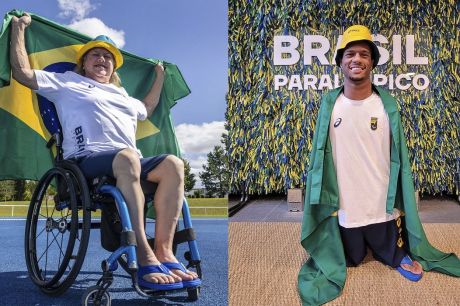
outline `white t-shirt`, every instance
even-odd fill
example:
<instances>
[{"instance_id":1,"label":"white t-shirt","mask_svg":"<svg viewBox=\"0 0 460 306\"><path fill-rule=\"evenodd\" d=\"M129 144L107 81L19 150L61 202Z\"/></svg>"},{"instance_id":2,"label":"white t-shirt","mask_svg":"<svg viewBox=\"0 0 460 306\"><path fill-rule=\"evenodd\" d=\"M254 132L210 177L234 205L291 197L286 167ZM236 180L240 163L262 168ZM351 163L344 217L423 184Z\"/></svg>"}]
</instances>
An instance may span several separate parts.
<instances>
[{"instance_id":1,"label":"white t-shirt","mask_svg":"<svg viewBox=\"0 0 460 306\"><path fill-rule=\"evenodd\" d=\"M338 216L340 225L347 228L359 227L391 220L400 215L397 210L392 214L386 214L386 202L389 183L390 165L390 131L388 115L385 111L381 98L375 93L363 100L352 100L345 97L342 92L338 97L333 110L330 123L329 132L333 153L333 158L338 180L340 210L339 208Z\"/></svg>"},{"instance_id":2,"label":"white t-shirt","mask_svg":"<svg viewBox=\"0 0 460 306\"><path fill-rule=\"evenodd\" d=\"M120 148L131 148L136 150L140 153L136 148L135 135L138 120L145 120L147 116L145 105L140 101L129 96L125 90L112 84L103 84L73 72L57 73L35 70L38 87L37 93L53 102L57 111L63 132L63 144L64 158L76 157L87 151L98 152Z\"/></svg>"}]
</instances>

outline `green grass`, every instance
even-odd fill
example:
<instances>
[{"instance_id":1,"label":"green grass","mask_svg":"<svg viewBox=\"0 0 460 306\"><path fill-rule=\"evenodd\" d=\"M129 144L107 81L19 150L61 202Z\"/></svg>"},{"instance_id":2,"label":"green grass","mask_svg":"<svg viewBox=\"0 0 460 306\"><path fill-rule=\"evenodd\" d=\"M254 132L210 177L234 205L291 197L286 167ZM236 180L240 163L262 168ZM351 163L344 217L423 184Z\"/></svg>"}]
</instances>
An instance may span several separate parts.
<instances>
[{"instance_id":1,"label":"green grass","mask_svg":"<svg viewBox=\"0 0 460 306\"><path fill-rule=\"evenodd\" d=\"M228 200L225 198L188 198L187 201L189 205L192 217L227 217ZM0 202L0 217L27 217L29 201L9 201L7 202ZM27 205L27 207L14 207L14 212L13 216L12 215L12 205ZM100 210L91 213L93 217L100 217ZM42 209L41 213L44 215L47 213Z\"/></svg>"},{"instance_id":2,"label":"green grass","mask_svg":"<svg viewBox=\"0 0 460 306\"><path fill-rule=\"evenodd\" d=\"M6 202L0 202L0 216L3 217L8 216L6 217L11 217L12 215L12 205L27 205L27 207L14 207L14 217L23 217L27 216L28 206L30 202L28 201L10 201Z\"/></svg>"},{"instance_id":3,"label":"green grass","mask_svg":"<svg viewBox=\"0 0 460 306\"><path fill-rule=\"evenodd\" d=\"M198 206L205 207L203 206L212 207L223 207L228 208L228 199L226 198L187 198L187 201L190 207L197 206Z\"/></svg>"},{"instance_id":4,"label":"green grass","mask_svg":"<svg viewBox=\"0 0 460 306\"><path fill-rule=\"evenodd\" d=\"M187 198L187 202L189 206L192 217L228 217L228 198Z\"/></svg>"}]
</instances>

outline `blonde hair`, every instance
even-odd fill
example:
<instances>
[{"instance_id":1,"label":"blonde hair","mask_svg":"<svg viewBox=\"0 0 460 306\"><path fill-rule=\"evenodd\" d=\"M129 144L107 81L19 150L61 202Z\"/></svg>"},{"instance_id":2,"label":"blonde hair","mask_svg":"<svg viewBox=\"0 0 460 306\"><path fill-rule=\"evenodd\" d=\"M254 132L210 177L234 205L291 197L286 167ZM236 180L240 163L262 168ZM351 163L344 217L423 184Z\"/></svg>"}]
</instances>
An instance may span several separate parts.
<instances>
[{"instance_id":1,"label":"blonde hair","mask_svg":"<svg viewBox=\"0 0 460 306\"><path fill-rule=\"evenodd\" d=\"M109 83L113 84L118 87L122 87L121 80L117 72L114 70L110 78ZM83 76L85 76L85 72L83 68L83 63L86 57L86 54L84 54L79 62L73 71Z\"/></svg>"}]
</instances>

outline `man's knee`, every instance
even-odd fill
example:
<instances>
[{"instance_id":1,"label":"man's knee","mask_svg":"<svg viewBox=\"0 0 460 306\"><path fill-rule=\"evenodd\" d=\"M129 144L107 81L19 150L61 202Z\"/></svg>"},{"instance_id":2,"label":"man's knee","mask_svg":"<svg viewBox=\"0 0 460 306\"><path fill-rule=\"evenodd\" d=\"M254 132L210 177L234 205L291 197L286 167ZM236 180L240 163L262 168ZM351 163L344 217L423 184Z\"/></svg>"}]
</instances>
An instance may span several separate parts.
<instances>
[{"instance_id":1,"label":"man's knee","mask_svg":"<svg viewBox=\"0 0 460 306\"><path fill-rule=\"evenodd\" d=\"M119 151L115 157L112 165L115 178L122 176L127 176L138 179L140 176L141 169L140 160L138 153L132 149L129 148Z\"/></svg>"}]
</instances>

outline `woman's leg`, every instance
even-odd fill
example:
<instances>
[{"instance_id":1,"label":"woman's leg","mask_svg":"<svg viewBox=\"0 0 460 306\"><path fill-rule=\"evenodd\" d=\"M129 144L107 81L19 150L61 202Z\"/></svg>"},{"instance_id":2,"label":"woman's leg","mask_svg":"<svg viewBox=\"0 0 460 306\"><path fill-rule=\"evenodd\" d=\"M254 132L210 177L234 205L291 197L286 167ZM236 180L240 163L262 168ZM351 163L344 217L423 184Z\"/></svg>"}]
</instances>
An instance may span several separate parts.
<instances>
[{"instance_id":1,"label":"woman's leg","mask_svg":"<svg viewBox=\"0 0 460 306\"><path fill-rule=\"evenodd\" d=\"M184 166L182 160L172 155L168 155L162 162L147 174L147 180L158 184L155 194L154 203L156 216L155 229L155 248L154 252L160 262L178 262L172 251L172 247L175 230L181 210L184 193ZM191 280L197 278L197 274L191 271L186 273L172 268L172 272L184 280Z\"/></svg>"},{"instance_id":2,"label":"woman's leg","mask_svg":"<svg viewBox=\"0 0 460 306\"><path fill-rule=\"evenodd\" d=\"M141 169L139 155L135 150L129 149L124 149L117 153L112 164L114 175L117 181L117 185L124 197L127 203L134 232L135 232L137 244L137 254L138 262L141 266L152 265L156 265L161 264L149 246L145 233L143 212L144 212L145 199L140 184L140 175ZM181 281L180 277L167 275L159 273L152 273L144 276L144 280L157 283L171 283Z\"/></svg>"}]
</instances>

